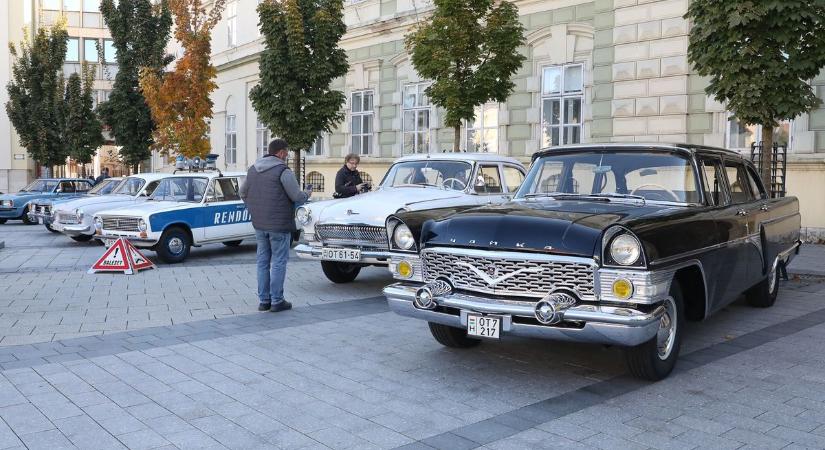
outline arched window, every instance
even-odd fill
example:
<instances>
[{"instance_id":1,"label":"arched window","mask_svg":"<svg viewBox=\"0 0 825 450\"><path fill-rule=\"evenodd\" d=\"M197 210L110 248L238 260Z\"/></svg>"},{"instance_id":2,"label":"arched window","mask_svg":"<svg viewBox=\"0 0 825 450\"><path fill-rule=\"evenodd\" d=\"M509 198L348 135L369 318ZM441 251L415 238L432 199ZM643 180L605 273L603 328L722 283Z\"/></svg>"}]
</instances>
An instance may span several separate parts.
<instances>
[{"instance_id":1,"label":"arched window","mask_svg":"<svg viewBox=\"0 0 825 450\"><path fill-rule=\"evenodd\" d=\"M316 171L312 171L307 174L306 178L306 182L309 186L310 183L313 187L313 191L318 192L322 192L325 190L324 181L324 176L320 173Z\"/></svg>"}]
</instances>

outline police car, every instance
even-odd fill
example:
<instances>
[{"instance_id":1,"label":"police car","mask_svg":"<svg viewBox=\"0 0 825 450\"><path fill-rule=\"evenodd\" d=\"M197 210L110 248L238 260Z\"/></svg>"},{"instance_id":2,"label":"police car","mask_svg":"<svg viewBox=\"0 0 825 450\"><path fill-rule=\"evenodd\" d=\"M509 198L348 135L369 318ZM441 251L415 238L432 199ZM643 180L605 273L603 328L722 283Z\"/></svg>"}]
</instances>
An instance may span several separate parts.
<instances>
[{"instance_id":1,"label":"police car","mask_svg":"<svg viewBox=\"0 0 825 450\"><path fill-rule=\"evenodd\" d=\"M215 171L178 174L162 179L154 191L145 202L127 207L103 210L94 215L96 236L110 246L116 238L125 237L137 247L154 250L161 260L168 263L177 263L185 260L192 247L210 243L222 243L227 246L239 246L244 239L254 238L254 231L249 213L238 193L246 173L222 173Z\"/></svg>"}]
</instances>

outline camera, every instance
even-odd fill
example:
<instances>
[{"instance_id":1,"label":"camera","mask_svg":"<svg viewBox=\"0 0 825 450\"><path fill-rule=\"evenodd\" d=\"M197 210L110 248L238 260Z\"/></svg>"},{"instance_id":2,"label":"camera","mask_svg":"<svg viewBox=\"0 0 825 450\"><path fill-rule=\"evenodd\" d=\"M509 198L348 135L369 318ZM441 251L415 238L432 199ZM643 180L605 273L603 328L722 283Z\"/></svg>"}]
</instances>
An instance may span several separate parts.
<instances>
[{"instance_id":1,"label":"camera","mask_svg":"<svg viewBox=\"0 0 825 450\"><path fill-rule=\"evenodd\" d=\"M368 183L364 185L361 190L362 193L371 191L372 189L372 185Z\"/></svg>"}]
</instances>

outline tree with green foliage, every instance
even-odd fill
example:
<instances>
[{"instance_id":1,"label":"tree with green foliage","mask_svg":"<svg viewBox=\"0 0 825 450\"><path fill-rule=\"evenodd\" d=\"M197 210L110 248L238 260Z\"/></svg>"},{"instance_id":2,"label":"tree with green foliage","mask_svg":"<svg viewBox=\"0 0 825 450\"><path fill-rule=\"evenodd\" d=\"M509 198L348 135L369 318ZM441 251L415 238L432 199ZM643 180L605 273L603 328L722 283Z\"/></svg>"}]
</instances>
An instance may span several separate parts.
<instances>
[{"instance_id":1,"label":"tree with green foliage","mask_svg":"<svg viewBox=\"0 0 825 450\"><path fill-rule=\"evenodd\" d=\"M116 54L118 69L108 101L99 105L98 110L105 124L109 126L117 144L120 148L120 158L136 172L140 163L151 156L152 135L155 127L149 108L139 87L139 74L141 67L161 73L164 67L171 62L172 56L166 54L165 48L169 39L172 22L171 14L166 0L155 2L151 0L102 0L100 8L106 24L110 30Z\"/></svg>"},{"instance_id":2,"label":"tree with green foliage","mask_svg":"<svg viewBox=\"0 0 825 450\"><path fill-rule=\"evenodd\" d=\"M265 46L259 61L260 82L250 91L250 98L261 122L267 125L274 134L286 140L290 149L294 151L296 173L300 173L300 151L310 148L321 131L329 131L345 117L341 107L345 101L344 93L330 88L331 81L348 73L348 64L346 54L338 45L346 29L343 19L343 5L341 0L267 0L258 5L259 25L265 40Z\"/></svg>"},{"instance_id":3,"label":"tree with green foliage","mask_svg":"<svg viewBox=\"0 0 825 450\"><path fill-rule=\"evenodd\" d=\"M405 40L406 48L410 52L413 65L420 76L434 81L426 91L432 102L446 110L444 123L455 130L453 151L460 152L460 129L463 121L475 119L475 107L491 101L504 102L515 86L510 77L519 69L526 58L517 50L524 42L524 28L518 19L518 8L509 1L479 0L434 0L435 9L430 20L419 25Z\"/></svg>"},{"instance_id":4,"label":"tree with green foliage","mask_svg":"<svg viewBox=\"0 0 825 450\"><path fill-rule=\"evenodd\" d=\"M84 65L82 72L83 77L76 73L70 75L67 83L64 104L64 123L63 140L66 146L68 156L84 166L82 176L86 176L85 165L91 163L96 151L104 142L101 124L93 109L93 75L92 68Z\"/></svg>"},{"instance_id":5,"label":"tree with green foliage","mask_svg":"<svg viewBox=\"0 0 825 450\"><path fill-rule=\"evenodd\" d=\"M61 111L60 106L63 95L61 79L67 46L68 35L64 22L52 26L38 29L32 40L21 42L19 50L13 45L8 46L14 59L11 79L6 88L10 99L6 104L6 111L20 139L20 143L38 164L49 167L65 163L65 147L62 141Z\"/></svg>"},{"instance_id":6,"label":"tree with green foliage","mask_svg":"<svg viewBox=\"0 0 825 450\"><path fill-rule=\"evenodd\" d=\"M820 105L821 101L815 94L808 81L816 76L825 64L825 3L800 0L691 0L686 17L692 22L688 53L689 59L699 75L711 77L706 93L725 105L740 122L762 126L763 162L760 175L765 186L771 186L770 173L774 128L781 120L789 120Z\"/></svg>"}]
</instances>

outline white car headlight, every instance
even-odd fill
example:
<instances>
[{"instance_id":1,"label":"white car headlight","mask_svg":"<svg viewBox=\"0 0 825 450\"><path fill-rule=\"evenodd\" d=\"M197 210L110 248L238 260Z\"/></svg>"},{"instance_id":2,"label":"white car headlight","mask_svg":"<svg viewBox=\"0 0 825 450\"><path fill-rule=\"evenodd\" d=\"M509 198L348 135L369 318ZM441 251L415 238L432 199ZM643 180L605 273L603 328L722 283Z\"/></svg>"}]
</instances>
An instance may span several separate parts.
<instances>
[{"instance_id":1,"label":"white car headlight","mask_svg":"<svg viewBox=\"0 0 825 450\"><path fill-rule=\"evenodd\" d=\"M80 221L82 220L84 216L84 211L81 209L79 208L75 210L75 214L79 222Z\"/></svg>"},{"instance_id":2,"label":"white car headlight","mask_svg":"<svg viewBox=\"0 0 825 450\"><path fill-rule=\"evenodd\" d=\"M296 210L295 217L297 221L303 225L309 224L311 220L311 213L310 209L302 206Z\"/></svg>"},{"instance_id":3,"label":"white car headlight","mask_svg":"<svg viewBox=\"0 0 825 450\"><path fill-rule=\"evenodd\" d=\"M147 225L144 219L139 219L138 224L138 230L142 232L147 230Z\"/></svg>"},{"instance_id":4,"label":"white car headlight","mask_svg":"<svg viewBox=\"0 0 825 450\"><path fill-rule=\"evenodd\" d=\"M102 229L102 219L99 217L94 217L93 222L94 220L94 225L95 229L100 230Z\"/></svg>"},{"instance_id":5,"label":"white car headlight","mask_svg":"<svg viewBox=\"0 0 825 450\"><path fill-rule=\"evenodd\" d=\"M625 233L613 239L610 245L610 254L612 259L617 263L624 266L631 265L637 262L641 255L641 246L638 240L632 235Z\"/></svg>"},{"instance_id":6,"label":"white car headlight","mask_svg":"<svg viewBox=\"0 0 825 450\"><path fill-rule=\"evenodd\" d=\"M395 245L399 248L404 250L408 250L412 248L414 244L414 238L409 228L404 224L400 224L394 229L393 236Z\"/></svg>"}]
</instances>

